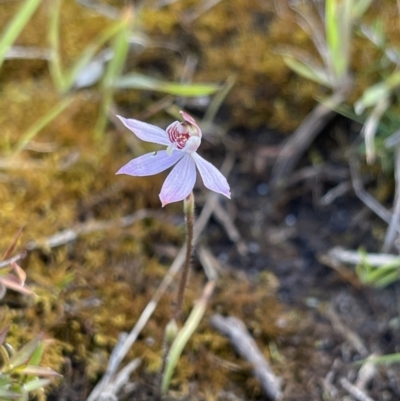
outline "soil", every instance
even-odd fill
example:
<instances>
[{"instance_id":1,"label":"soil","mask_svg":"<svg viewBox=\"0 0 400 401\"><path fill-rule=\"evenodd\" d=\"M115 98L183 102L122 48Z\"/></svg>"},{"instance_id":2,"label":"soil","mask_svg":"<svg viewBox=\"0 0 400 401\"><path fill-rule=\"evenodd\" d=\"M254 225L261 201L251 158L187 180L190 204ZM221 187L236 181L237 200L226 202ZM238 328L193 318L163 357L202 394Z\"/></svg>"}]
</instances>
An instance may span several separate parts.
<instances>
[{"instance_id":1,"label":"soil","mask_svg":"<svg viewBox=\"0 0 400 401\"><path fill-rule=\"evenodd\" d=\"M384 231L386 226L371 214L351 189L328 205L322 205L321 197L342 181L325 177L324 169L337 170L338 176L348 169L345 162L332 155L328 156L322 166L315 167L316 174L309 178L307 174L295 184L281 191L270 190L268 176L274 159L265 162L264 171L258 172L254 166L252 152L241 154L238 165L248 167L237 168L231 180L235 192L240 194L238 198L234 198L236 223L249 248L249 254L243 257L233 249L220 250L220 257L236 268L246 271L250 276L264 270L272 271L279 281L278 297L288 311L301 316L293 335L280 335L274 340L285 364L276 364L276 368L284 380L283 399L296 401L357 399L362 400L400 400L400 370L397 364L376 365L365 364L362 370L357 362L371 356L390 354L398 352L400 343L399 322L399 283L379 289L362 285L352 270L348 278L319 262L319 257L336 245L355 250L362 246L371 251L379 251L380 241L372 237L373 228ZM312 147L322 154L328 154L335 131L349 128L349 122L338 117L326 130ZM260 154L273 154L273 144L266 145L261 132L246 140L244 147ZM344 387L343 380L360 383L366 371L368 376L364 388L366 392L353 399ZM310 160L305 157L293 176L310 171Z\"/></svg>"}]
</instances>

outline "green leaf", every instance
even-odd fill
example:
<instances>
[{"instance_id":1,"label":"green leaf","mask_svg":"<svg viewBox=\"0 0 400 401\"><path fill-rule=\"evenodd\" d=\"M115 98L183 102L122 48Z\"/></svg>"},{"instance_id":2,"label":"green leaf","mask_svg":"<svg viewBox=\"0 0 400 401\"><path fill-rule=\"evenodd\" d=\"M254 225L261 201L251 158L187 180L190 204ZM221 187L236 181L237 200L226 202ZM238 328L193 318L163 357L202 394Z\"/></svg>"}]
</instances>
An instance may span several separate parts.
<instances>
[{"instance_id":1,"label":"green leaf","mask_svg":"<svg viewBox=\"0 0 400 401\"><path fill-rule=\"evenodd\" d=\"M360 100L356 102L354 107L357 114L361 114L367 107L375 106L379 102L385 98L388 98L400 85L400 71L396 71L393 73L383 81L376 84L366 89L363 94Z\"/></svg>"},{"instance_id":2,"label":"green leaf","mask_svg":"<svg viewBox=\"0 0 400 401\"><path fill-rule=\"evenodd\" d=\"M34 366L39 365L40 361L41 361L44 350L44 341L40 341L33 353L30 359L28 364Z\"/></svg>"},{"instance_id":3,"label":"green leaf","mask_svg":"<svg viewBox=\"0 0 400 401\"><path fill-rule=\"evenodd\" d=\"M361 25L361 30L364 35L376 46L380 48L384 48L385 46L386 41L385 30L385 25L383 22L383 20L378 18L378 19L371 24L372 25L367 25L365 24ZM386 50L388 49L383 49Z\"/></svg>"},{"instance_id":4,"label":"green leaf","mask_svg":"<svg viewBox=\"0 0 400 401\"><path fill-rule=\"evenodd\" d=\"M284 55L283 58L284 62L286 63L288 67L301 76L305 78L327 87L332 87L332 84L329 75L321 68L310 64L304 61L301 61L289 55Z\"/></svg>"},{"instance_id":5,"label":"green leaf","mask_svg":"<svg viewBox=\"0 0 400 401\"><path fill-rule=\"evenodd\" d=\"M367 107L375 106L379 101L381 99L389 97L390 92L389 88L385 82L381 82L377 84L370 87L365 90L360 100L357 101L354 106L354 109L357 115L362 114Z\"/></svg>"},{"instance_id":6,"label":"green leaf","mask_svg":"<svg viewBox=\"0 0 400 401\"><path fill-rule=\"evenodd\" d=\"M2 370L3 371L4 371L8 369L10 364L10 360L9 353L7 349L4 345L0 345L0 356L2 360L2 365L0 369L0 374Z\"/></svg>"},{"instance_id":7,"label":"green leaf","mask_svg":"<svg viewBox=\"0 0 400 401\"><path fill-rule=\"evenodd\" d=\"M4 60L6 53L16 39L31 17L32 15L40 4L42 0L25 0L18 11L14 17L5 29L0 36L0 68Z\"/></svg>"},{"instance_id":8,"label":"green leaf","mask_svg":"<svg viewBox=\"0 0 400 401\"><path fill-rule=\"evenodd\" d=\"M21 397L21 394L5 389L0 387L0 397L17 398Z\"/></svg>"},{"instance_id":9,"label":"green leaf","mask_svg":"<svg viewBox=\"0 0 400 401\"><path fill-rule=\"evenodd\" d=\"M30 392L44 387L50 383L51 381L48 379L41 379L37 378L35 379L30 381L24 384L24 388L26 392Z\"/></svg>"},{"instance_id":10,"label":"green leaf","mask_svg":"<svg viewBox=\"0 0 400 401\"><path fill-rule=\"evenodd\" d=\"M155 79L142 74L132 73L119 78L114 84L114 87L120 89L128 89L151 90L166 93L173 95L187 97L192 97L209 95L216 92L219 88L219 86L214 84L187 84L168 82Z\"/></svg>"},{"instance_id":11,"label":"green leaf","mask_svg":"<svg viewBox=\"0 0 400 401\"><path fill-rule=\"evenodd\" d=\"M10 358L10 369L13 369L24 364L25 363L30 359L36 349L43 338L44 334L42 333L25 345Z\"/></svg>"},{"instance_id":12,"label":"green leaf","mask_svg":"<svg viewBox=\"0 0 400 401\"><path fill-rule=\"evenodd\" d=\"M337 52L339 47L339 29L337 16L338 12L338 0L326 0L325 7L326 38L328 47L331 53L331 58L334 58L334 56Z\"/></svg>"},{"instance_id":13,"label":"green leaf","mask_svg":"<svg viewBox=\"0 0 400 401\"><path fill-rule=\"evenodd\" d=\"M175 368L177 364L185 346L198 326L206 310L208 300L210 297L214 288L215 282L209 281L203 291L202 297L194 307L189 316L182 329L180 330L172 344L168 354L166 367L163 375L161 389L162 394L166 394Z\"/></svg>"},{"instance_id":14,"label":"green leaf","mask_svg":"<svg viewBox=\"0 0 400 401\"><path fill-rule=\"evenodd\" d=\"M400 71L397 71L393 73L385 80L386 84L390 90L393 90L399 87L400 85Z\"/></svg>"},{"instance_id":15,"label":"green leaf","mask_svg":"<svg viewBox=\"0 0 400 401\"><path fill-rule=\"evenodd\" d=\"M354 0L352 6L351 11L353 20L354 19L358 19L362 17L368 9L371 4L372 4L372 0Z\"/></svg>"},{"instance_id":16,"label":"green leaf","mask_svg":"<svg viewBox=\"0 0 400 401\"><path fill-rule=\"evenodd\" d=\"M326 24L326 40L330 55L330 63L336 78L339 79L343 77L347 72L349 61L349 51L351 36L352 15L351 10L352 0L326 0L325 10Z\"/></svg>"},{"instance_id":17,"label":"green leaf","mask_svg":"<svg viewBox=\"0 0 400 401\"><path fill-rule=\"evenodd\" d=\"M367 359L361 360L354 363L357 364L361 364L370 363L377 364L392 363L396 363L400 362L400 353L393 353L395 354L390 354L382 356L374 357L370 357Z\"/></svg>"},{"instance_id":18,"label":"green leaf","mask_svg":"<svg viewBox=\"0 0 400 401\"><path fill-rule=\"evenodd\" d=\"M105 29L84 49L78 59L66 73L63 73L61 65L59 43L59 27L60 5L60 0L53 0L53 6L48 35L49 37L49 42L52 52L52 56L50 60L50 71L54 82L61 93L65 93L71 89L75 83L81 71L92 61L96 54L105 43L125 28L129 22L126 18L122 18Z\"/></svg>"},{"instance_id":19,"label":"green leaf","mask_svg":"<svg viewBox=\"0 0 400 401\"><path fill-rule=\"evenodd\" d=\"M9 376L1 375L0 376L0 388L5 388L12 384L12 380Z\"/></svg>"},{"instance_id":20,"label":"green leaf","mask_svg":"<svg viewBox=\"0 0 400 401\"><path fill-rule=\"evenodd\" d=\"M380 121L382 117L387 111L390 106L389 98L381 98L377 103L368 117L364 125L363 129L363 133L365 142L367 163L373 163L375 159L375 137Z\"/></svg>"},{"instance_id":21,"label":"green leaf","mask_svg":"<svg viewBox=\"0 0 400 401\"><path fill-rule=\"evenodd\" d=\"M49 62L49 66L50 74L52 78L53 82L56 87L58 91L63 92L67 86L66 80L62 70L60 51L59 27L60 23L60 16L61 0L53 0L51 7L49 11L49 17L48 38L49 46L51 50L51 56Z\"/></svg>"},{"instance_id":22,"label":"green leaf","mask_svg":"<svg viewBox=\"0 0 400 401\"><path fill-rule=\"evenodd\" d=\"M47 367L35 366L28 365L22 369L18 370L18 372L23 374L36 376L51 377L59 377L63 376L61 375L50 368Z\"/></svg>"}]
</instances>

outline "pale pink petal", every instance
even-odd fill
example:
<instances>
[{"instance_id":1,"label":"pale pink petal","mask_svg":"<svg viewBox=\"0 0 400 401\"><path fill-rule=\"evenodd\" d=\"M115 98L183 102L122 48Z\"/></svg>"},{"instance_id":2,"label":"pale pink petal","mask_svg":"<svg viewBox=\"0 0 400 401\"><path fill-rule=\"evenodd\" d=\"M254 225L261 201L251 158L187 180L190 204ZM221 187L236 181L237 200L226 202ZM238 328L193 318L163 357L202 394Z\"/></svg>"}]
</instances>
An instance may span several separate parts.
<instances>
[{"instance_id":1,"label":"pale pink petal","mask_svg":"<svg viewBox=\"0 0 400 401\"><path fill-rule=\"evenodd\" d=\"M193 188L196 180L196 169L194 161L190 155L184 151L185 155L172 170L166 179L161 189L160 198L163 207L164 206L169 203L176 202L185 199L189 195Z\"/></svg>"},{"instance_id":2,"label":"pale pink petal","mask_svg":"<svg viewBox=\"0 0 400 401\"><path fill-rule=\"evenodd\" d=\"M220 193L229 198L230 198L230 188L228 183L226 179L219 171L219 170L210 163L196 153L192 153L191 156L194 160L202 178L204 185L209 189L218 193Z\"/></svg>"},{"instance_id":3,"label":"pale pink petal","mask_svg":"<svg viewBox=\"0 0 400 401\"><path fill-rule=\"evenodd\" d=\"M127 119L121 116L117 116L124 125L130 130L140 139L144 141L169 146L170 145L170 141L165 131L162 129L156 126L143 122L133 119Z\"/></svg>"},{"instance_id":4,"label":"pale pink petal","mask_svg":"<svg viewBox=\"0 0 400 401\"><path fill-rule=\"evenodd\" d=\"M132 160L121 168L116 174L127 174L133 176L148 176L160 173L173 165L178 162L181 158L185 156L186 152L174 151L169 155L166 150L159 151L148 153Z\"/></svg>"},{"instance_id":5,"label":"pale pink petal","mask_svg":"<svg viewBox=\"0 0 400 401\"><path fill-rule=\"evenodd\" d=\"M180 113L185 121L197 127L199 136L201 139L202 135L202 132L199 126L194 118L187 113L181 110Z\"/></svg>"}]
</instances>

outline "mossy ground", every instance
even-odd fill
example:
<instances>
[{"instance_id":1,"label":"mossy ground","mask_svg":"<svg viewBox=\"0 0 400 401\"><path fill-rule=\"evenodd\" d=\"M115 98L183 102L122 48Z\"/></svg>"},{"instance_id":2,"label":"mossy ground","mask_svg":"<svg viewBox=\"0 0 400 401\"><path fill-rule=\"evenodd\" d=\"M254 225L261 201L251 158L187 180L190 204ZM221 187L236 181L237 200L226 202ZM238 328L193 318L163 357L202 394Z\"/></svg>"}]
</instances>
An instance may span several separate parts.
<instances>
[{"instance_id":1,"label":"mossy ground","mask_svg":"<svg viewBox=\"0 0 400 401\"><path fill-rule=\"evenodd\" d=\"M5 62L0 73L0 147L2 154L0 176L1 225L0 250L6 250L17 230L25 226L19 244L19 251L31 241L42 241L58 232L92 220L115 220L143 208L159 209L158 192L163 180L163 175L145 178L116 177L115 172L133 156L121 128L111 123L102 139L94 138L93 129L97 118L101 92L96 86L73 93L74 101L61 115L43 129L22 153L13 154L13 148L25 131L63 97L56 91L49 74L47 62L38 60L10 60ZM128 228L117 228L87 234L70 243L51 249L44 247L31 253L22 263L37 298L29 298L9 292L0 304L0 322L12 322L8 341L18 347L42 331L55 340L47 349L43 364L63 373L65 383L76 391L74 400L81 400L104 371L110 354L120 333L131 329L167 271L171 258L157 251L157 245L172 245L174 250L183 243L184 233L181 205L171 205L161 211L169 218L150 218L139 221ZM232 0L220 2L209 11L202 12L197 1L179 1L161 9L143 8L136 29L145 31L154 42L160 41L167 46L149 48L129 58L127 69L144 72L159 78L179 81L187 54L194 53L199 57L199 68L194 77L194 81L223 82L230 76L236 76L236 83L221 111L229 118L223 123L233 127L244 126L249 130L267 125L283 132L293 130L315 104L315 97L324 93L321 89L292 74L273 50L283 44L312 48L308 36L292 22L283 22L274 15L273 2L261 2L257 0ZM189 393L189 383L197 382L197 399L215 400L219 389L231 389L247 399L258 399L260 391L247 366L234 355L228 342L208 327L207 318L213 311L234 315L244 320L266 355L279 335L293 333L295 327L304 327L302 312L290 313L278 300L276 280L272 274L258 273L252 279L243 274L227 271L218 285L206 317L191 340L174 376L173 386L179 395ZM70 0L65 0L62 7L61 22L62 59L65 67L71 65L95 36L111 23L107 18ZM164 328L169 319L174 295L174 287L165 296L130 353L129 358L140 357L144 359L140 374L154 375L160 367L161 343ZM43 3L17 41L18 45L46 47L49 0ZM116 94L116 103L128 118L142 112L163 96L147 92L124 91ZM200 294L205 280L202 271L192 274L185 306L186 314ZM0 26L4 27L17 10L19 2L5 2L0 4ZM356 72L362 70L369 57L359 46L355 51L360 56L354 66ZM277 360L276 369L284 375L286 362ZM358 81L362 88L371 83L361 74ZM137 153L151 148L144 144L135 143ZM390 24L389 33L393 41L400 40ZM284 330L277 325L277 320L286 321ZM166 114L158 123L167 125ZM124 2L116 1L112 4L118 7Z\"/></svg>"}]
</instances>

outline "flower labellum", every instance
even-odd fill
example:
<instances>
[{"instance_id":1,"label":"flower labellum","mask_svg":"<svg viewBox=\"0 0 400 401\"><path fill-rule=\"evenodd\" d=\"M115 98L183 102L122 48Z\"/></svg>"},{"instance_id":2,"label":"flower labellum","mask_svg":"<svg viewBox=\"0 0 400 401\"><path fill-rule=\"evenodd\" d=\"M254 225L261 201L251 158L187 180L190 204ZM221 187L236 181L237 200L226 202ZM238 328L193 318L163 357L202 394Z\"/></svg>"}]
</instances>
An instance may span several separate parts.
<instances>
[{"instance_id":1,"label":"flower labellum","mask_svg":"<svg viewBox=\"0 0 400 401\"><path fill-rule=\"evenodd\" d=\"M132 119L128 119L118 116L122 123L140 139L144 141L167 146L166 150L148 153L132 160L121 168L116 174L125 174L133 176L149 176L162 172L170 167L175 166L167 177L163 185L159 196L163 207L167 204L185 199L192 192L196 179L196 166L205 186L209 189L230 198L230 188L225 177L210 163L200 156L196 152L201 143L202 133L200 128L194 119L187 112L181 111L184 122L176 121L169 125L165 131L156 126Z\"/></svg>"}]
</instances>

